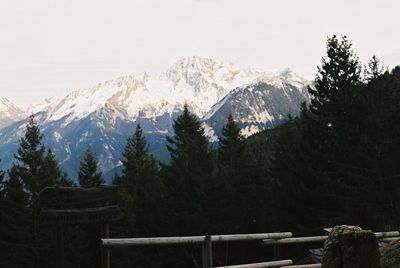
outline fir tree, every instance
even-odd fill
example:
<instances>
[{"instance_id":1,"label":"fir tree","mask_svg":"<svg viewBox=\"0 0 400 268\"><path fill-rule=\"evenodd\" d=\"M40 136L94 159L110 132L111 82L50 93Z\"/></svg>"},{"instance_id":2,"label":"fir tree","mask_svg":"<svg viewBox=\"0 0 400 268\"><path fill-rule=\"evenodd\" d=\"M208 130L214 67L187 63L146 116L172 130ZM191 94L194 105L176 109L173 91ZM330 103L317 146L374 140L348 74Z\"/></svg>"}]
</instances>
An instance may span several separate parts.
<instances>
[{"instance_id":1,"label":"fir tree","mask_svg":"<svg viewBox=\"0 0 400 268\"><path fill-rule=\"evenodd\" d=\"M20 139L20 145L14 159L18 160L14 165L15 172L20 178L27 192L31 195L32 201L34 203L40 190L49 185L48 181L40 175L40 170L43 164L45 148L42 142L43 136L40 131L38 123L32 114L26 128L25 136Z\"/></svg>"},{"instance_id":2,"label":"fir tree","mask_svg":"<svg viewBox=\"0 0 400 268\"><path fill-rule=\"evenodd\" d=\"M322 123L326 123L326 127L329 123L333 124L333 122L325 122L334 119L332 118L336 113L340 113L343 111L336 111L337 105L342 99L351 96L351 92L355 85L359 85L361 81L361 65L357 56L352 49L352 45L344 35L340 41L335 35L327 40L327 56L323 58L321 67L318 67L318 74L314 83L314 87L309 87L309 92L312 94L313 98L310 105L310 109L312 113L325 119Z\"/></svg>"},{"instance_id":3,"label":"fir tree","mask_svg":"<svg viewBox=\"0 0 400 268\"><path fill-rule=\"evenodd\" d=\"M360 73L361 69L358 58L352 49L352 45L344 36L341 41L335 36L327 39L327 56L323 58L321 67L318 67L318 74L315 80L314 86L309 88L309 92L313 97L309 106L303 105L301 111L300 120L293 121L292 127L287 128L280 137L272 165L272 174L277 178L277 188L275 192L281 192L287 202L282 202L279 211L296 211L297 220L289 218L290 215L283 215L283 221L297 223L289 228L305 231L312 231L327 226L343 223L339 216L341 212L340 203L341 189L340 185L341 175L336 164L338 159L333 152L340 150L345 143L355 142L359 134L352 125L357 121L351 114L358 109L354 102L360 92L359 88L362 84Z\"/></svg>"},{"instance_id":4,"label":"fir tree","mask_svg":"<svg viewBox=\"0 0 400 268\"><path fill-rule=\"evenodd\" d=\"M80 186L86 188L99 186L104 183L104 181L102 177L102 173L98 170L97 164L97 160L95 156L90 147L86 150L84 160L80 164L80 166L78 174L78 178Z\"/></svg>"},{"instance_id":5,"label":"fir tree","mask_svg":"<svg viewBox=\"0 0 400 268\"><path fill-rule=\"evenodd\" d=\"M22 206L24 205L28 208L27 212L29 216L30 223L25 225L29 227L33 236L33 240L28 240L26 244L32 248L34 253L32 260L33 267L44 267L42 263L46 263L47 254L43 254L43 250L48 249L49 245L41 243L42 242L39 228L38 227L38 218L40 210L39 203L39 192L47 186L52 186L54 181L53 176L55 174L48 176L44 173L45 161L45 147L42 142L43 136L40 131L40 128L38 122L32 114L29 119L26 129L25 135L20 140L20 145L14 157L15 161L9 173L11 182L14 182L13 186L16 186L18 182L22 184L24 191L28 197L28 204L18 204Z\"/></svg>"},{"instance_id":6,"label":"fir tree","mask_svg":"<svg viewBox=\"0 0 400 268\"><path fill-rule=\"evenodd\" d=\"M171 161L169 166L165 166L166 184L168 188L169 196L169 204L171 213L170 218L171 228L181 234L200 233L205 226L201 223L205 220L202 216L206 194L206 187L212 183L213 163L213 157L209 148L207 139L204 134L204 130L196 116L189 112L187 105L185 105L183 113L175 120L173 125L174 133L174 137L167 137L167 148L170 153Z\"/></svg>"},{"instance_id":7,"label":"fir tree","mask_svg":"<svg viewBox=\"0 0 400 268\"><path fill-rule=\"evenodd\" d=\"M374 55L370 61L369 60L367 68L365 68L365 73L364 75L366 82L369 82L378 78L384 74L385 70L385 68L380 65L380 60Z\"/></svg>"},{"instance_id":8,"label":"fir tree","mask_svg":"<svg viewBox=\"0 0 400 268\"><path fill-rule=\"evenodd\" d=\"M400 65L396 66L391 72L391 73L396 79L400 80Z\"/></svg>"},{"instance_id":9,"label":"fir tree","mask_svg":"<svg viewBox=\"0 0 400 268\"><path fill-rule=\"evenodd\" d=\"M100 267L100 246L98 240L101 235L101 227L97 224L90 224L84 226L85 240L84 248L86 253L81 260L81 265L84 267ZM80 164L78 175L78 179L80 187L87 188L99 186L105 182L102 177L102 173L98 171L97 160L91 148L89 146L85 153L84 159ZM92 206L97 206L100 204L94 204L93 202Z\"/></svg>"},{"instance_id":10,"label":"fir tree","mask_svg":"<svg viewBox=\"0 0 400 268\"><path fill-rule=\"evenodd\" d=\"M72 181L67 178L67 174L60 168L55 158L55 156L51 149L48 149L46 156L44 157L40 172L41 176L48 181L45 184L50 185L70 186L74 186L73 185Z\"/></svg>"},{"instance_id":11,"label":"fir tree","mask_svg":"<svg viewBox=\"0 0 400 268\"><path fill-rule=\"evenodd\" d=\"M122 174L122 183L126 189L132 193L135 191L135 185L137 185L137 180L140 175L143 175L143 168L145 168L147 164L151 163L155 163L153 157L149 154L148 150L148 146L142 131L140 124L138 124L136 128L135 132L132 137L129 137L123 153L123 157L121 161L123 165Z\"/></svg>"},{"instance_id":12,"label":"fir tree","mask_svg":"<svg viewBox=\"0 0 400 268\"><path fill-rule=\"evenodd\" d=\"M14 166L8 173L9 175L9 180L5 180L3 171L1 172L0 193L0 218L1 222L0 227L0 267L32 267L35 257L35 250L33 241L32 224L29 205L29 197L27 193L24 189L23 184L18 175Z\"/></svg>"},{"instance_id":13,"label":"fir tree","mask_svg":"<svg viewBox=\"0 0 400 268\"><path fill-rule=\"evenodd\" d=\"M160 232L161 228L160 223L160 219L156 220L156 218L161 216L159 208L162 208L162 184L158 174L158 167L155 160L148 150L148 146L141 127L138 124L132 137L128 138L121 162L123 163L123 173L120 179L122 194L125 199L126 204L130 203L135 219L137 231L143 234L154 235Z\"/></svg>"},{"instance_id":14,"label":"fir tree","mask_svg":"<svg viewBox=\"0 0 400 268\"><path fill-rule=\"evenodd\" d=\"M218 159L219 167L218 176L212 184L211 201L208 207L212 209L210 219L217 222L213 223L217 226L217 232L231 232L229 233L251 231L247 229L249 221L250 203L253 204L255 193L252 188L254 184L247 171L247 162L244 158L244 148L245 150L244 137L240 134L240 129L233 119L232 115L229 115L226 125L222 128L222 137L219 138Z\"/></svg>"},{"instance_id":15,"label":"fir tree","mask_svg":"<svg viewBox=\"0 0 400 268\"><path fill-rule=\"evenodd\" d=\"M163 186L159 173L159 168L154 158L149 152L147 143L140 125L137 125L136 129L132 137L128 137L121 161L123 165L122 173L113 183L119 186L120 194L120 206L125 216L125 223L123 228L116 230L117 235L124 236L140 235L143 236L161 236L165 227L163 223L164 202L165 204ZM133 266L143 258L146 258L146 253L133 256L125 254L119 257L118 263L122 266ZM149 255L148 258L148 263L152 263Z\"/></svg>"},{"instance_id":16,"label":"fir tree","mask_svg":"<svg viewBox=\"0 0 400 268\"><path fill-rule=\"evenodd\" d=\"M244 150L244 146L243 142L244 138L241 134L241 130L234 121L231 113L228 117L228 121L226 125L222 128L222 136L219 140L219 155L218 153L220 163L225 164L232 166L236 163L240 163L241 158Z\"/></svg>"}]
</instances>

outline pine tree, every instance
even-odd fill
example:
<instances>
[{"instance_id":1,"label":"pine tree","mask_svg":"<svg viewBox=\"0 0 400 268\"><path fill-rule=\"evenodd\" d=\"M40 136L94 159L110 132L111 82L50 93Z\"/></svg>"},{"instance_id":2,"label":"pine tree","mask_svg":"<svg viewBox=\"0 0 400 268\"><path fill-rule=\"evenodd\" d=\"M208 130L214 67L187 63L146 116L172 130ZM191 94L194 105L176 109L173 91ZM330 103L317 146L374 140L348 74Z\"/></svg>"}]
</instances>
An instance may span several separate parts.
<instances>
[{"instance_id":1,"label":"pine tree","mask_svg":"<svg viewBox=\"0 0 400 268\"><path fill-rule=\"evenodd\" d=\"M340 41L335 35L327 40L327 56L323 58L321 67L318 67L318 74L314 82L314 87L309 87L309 91L313 98L309 107L311 112L315 115L320 116L321 123L325 123L326 127L334 125L334 122L329 122L339 113L343 113L343 111L337 111L337 105L341 102L343 98L350 97L353 88L361 83L361 65L357 56L352 49L352 45L344 35Z\"/></svg>"},{"instance_id":2,"label":"pine tree","mask_svg":"<svg viewBox=\"0 0 400 268\"><path fill-rule=\"evenodd\" d=\"M123 228L119 228L115 231L118 236L131 236L135 235L146 236L160 236L165 227L163 223L164 203L165 204L163 186L159 173L159 168L154 158L149 152L148 146L141 127L138 124L133 135L128 138L121 161L123 165L122 173L113 183L119 186L120 194L120 206L123 211L125 218L125 222ZM145 259L148 265L153 264L151 256L145 253L136 253L135 255L131 254L121 254L118 258L118 265L125 266L133 266Z\"/></svg>"},{"instance_id":3,"label":"pine tree","mask_svg":"<svg viewBox=\"0 0 400 268\"><path fill-rule=\"evenodd\" d=\"M5 173L1 170L0 195L0 218L1 222L0 227L0 267L32 267L35 257L33 245L32 223L31 221L29 203L29 197L24 189L23 184L15 170L12 168L9 172L9 179L5 181Z\"/></svg>"},{"instance_id":4,"label":"pine tree","mask_svg":"<svg viewBox=\"0 0 400 268\"><path fill-rule=\"evenodd\" d=\"M72 186L73 186L73 182L67 178L67 174L60 168L55 158L55 156L51 149L48 149L46 156L44 157L42 165L40 171L41 176L46 180L46 184L49 185Z\"/></svg>"},{"instance_id":5,"label":"pine tree","mask_svg":"<svg viewBox=\"0 0 400 268\"><path fill-rule=\"evenodd\" d=\"M400 80L400 65L396 66L391 72L391 73L395 78Z\"/></svg>"},{"instance_id":6,"label":"pine tree","mask_svg":"<svg viewBox=\"0 0 400 268\"><path fill-rule=\"evenodd\" d=\"M84 161L80 163L80 166L78 174L78 178L80 186L86 188L99 186L104 183L104 181L102 177L102 173L98 170L97 164L97 160L95 156L90 147L86 150L85 154Z\"/></svg>"},{"instance_id":7,"label":"pine tree","mask_svg":"<svg viewBox=\"0 0 400 268\"><path fill-rule=\"evenodd\" d=\"M213 157L209 148L207 139L204 134L204 130L196 116L189 112L187 105L185 105L183 113L175 120L173 125L174 133L174 137L167 137L167 148L170 153L171 159L170 165L164 167L166 182L168 190L170 213L170 228L175 230L178 234L200 233L204 232L205 224L203 214L206 195L206 187L212 183L213 165Z\"/></svg>"},{"instance_id":8,"label":"pine tree","mask_svg":"<svg viewBox=\"0 0 400 268\"><path fill-rule=\"evenodd\" d=\"M296 226L289 226L304 231L314 231L327 226L343 223L340 215L342 210L341 205L342 188L339 183L343 178L339 170L339 159L335 152L339 152L346 143L356 142L359 132L353 127L357 119L353 116L358 108L353 101L359 97L361 84L361 64L352 49L352 45L345 36L340 40L335 36L327 39L327 56L323 58L321 67L318 67L318 74L315 80L314 86L309 88L309 92L313 97L309 106L303 105L301 111L300 120L294 122L293 127L287 128L282 134L278 144L272 166L272 172L277 180L277 188L275 192L281 192L287 202L282 202L280 211L297 211ZM286 222L294 220L287 217L291 215L282 215Z\"/></svg>"},{"instance_id":9,"label":"pine tree","mask_svg":"<svg viewBox=\"0 0 400 268\"><path fill-rule=\"evenodd\" d=\"M232 115L228 115L228 120L222 131L222 137L219 138L218 159L219 167L218 176L212 185L211 198L211 203L207 206L211 208L211 214L208 218L216 220L217 230L214 231L233 233L244 231L243 226L247 224L246 215L249 210L244 209L250 201L248 193L251 186L249 178L245 173L244 146L244 137L240 134L240 129L234 121Z\"/></svg>"},{"instance_id":10,"label":"pine tree","mask_svg":"<svg viewBox=\"0 0 400 268\"><path fill-rule=\"evenodd\" d=\"M123 165L122 176L125 185L123 186L130 190L128 191L135 192L135 186L137 183L136 178L139 174L147 162L151 160L155 161L154 160L148 151L148 146L143 134L140 124L138 124L136 128L135 132L133 136L128 138L123 154L123 159L120 159Z\"/></svg>"},{"instance_id":11,"label":"pine tree","mask_svg":"<svg viewBox=\"0 0 400 268\"><path fill-rule=\"evenodd\" d=\"M81 263L83 267L100 267L100 251L99 238L101 235L101 230L100 225L96 224L88 224L90 225L85 225L83 229L85 234L85 243L83 247L86 254L82 256ZM102 177L102 173L98 171L97 160L91 148L89 146L85 153L84 159L80 164L78 175L78 179L80 187L87 188L99 186L105 182ZM92 206L97 206L100 204L94 204L93 202Z\"/></svg>"},{"instance_id":12,"label":"pine tree","mask_svg":"<svg viewBox=\"0 0 400 268\"><path fill-rule=\"evenodd\" d=\"M24 187L31 196L33 204L37 198L39 191L50 184L40 175L40 171L41 167L42 167L45 149L44 145L42 143L43 135L41 134L39 125L34 116L32 115L26 127L26 131L24 137L20 139L20 146L14 158L18 161L14 165L17 173L24 185Z\"/></svg>"},{"instance_id":13,"label":"pine tree","mask_svg":"<svg viewBox=\"0 0 400 268\"><path fill-rule=\"evenodd\" d=\"M228 117L228 121L226 125L222 128L222 136L219 140L219 155L218 153L220 163L232 166L236 163L240 163L241 158L244 150L244 146L243 142L244 138L239 127L234 121L231 113Z\"/></svg>"},{"instance_id":14,"label":"pine tree","mask_svg":"<svg viewBox=\"0 0 400 268\"><path fill-rule=\"evenodd\" d=\"M161 231L162 227L160 221L163 195L162 190L162 183L158 174L158 167L156 161L149 152L147 143L140 125L137 125L136 129L132 137L128 138L121 162L123 165L123 173L120 179L120 185L124 199L126 205L131 208L134 215L132 215L135 219L136 230L142 234L155 235Z\"/></svg>"},{"instance_id":15,"label":"pine tree","mask_svg":"<svg viewBox=\"0 0 400 268\"><path fill-rule=\"evenodd\" d=\"M20 145L14 157L15 161L9 172L10 180L16 186L17 182L22 184L24 191L28 197L28 204L18 204L21 206L25 205L28 209L26 212L29 217L30 223L24 223L28 228L32 228L30 232L33 236L32 240L27 240L25 244L33 249L33 257L31 261L33 267L44 267L43 265L48 257L42 252L49 249L49 245L42 243L40 232L38 225L38 218L40 210L39 201L39 192L47 186L52 186L54 181L53 176L54 174L47 176L43 173L45 165L45 147L42 142L43 136L40 131L40 128L38 122L32 114L29 119L26 129L25 135L20 140Z\"/></svg>"},{"instance_id":16,"label":"pine tree","mask_svg":"<svg viewBox=\"0 0 400 268\"><path fill-rule=\"evenodd\" d=\"M385 72L385 68L380 65L380 60L374 55L370 61L369 60L368 65L365 69L364 75L366 82L369 82L378 78L384 74Z\"/></svg>"}]
</instances>

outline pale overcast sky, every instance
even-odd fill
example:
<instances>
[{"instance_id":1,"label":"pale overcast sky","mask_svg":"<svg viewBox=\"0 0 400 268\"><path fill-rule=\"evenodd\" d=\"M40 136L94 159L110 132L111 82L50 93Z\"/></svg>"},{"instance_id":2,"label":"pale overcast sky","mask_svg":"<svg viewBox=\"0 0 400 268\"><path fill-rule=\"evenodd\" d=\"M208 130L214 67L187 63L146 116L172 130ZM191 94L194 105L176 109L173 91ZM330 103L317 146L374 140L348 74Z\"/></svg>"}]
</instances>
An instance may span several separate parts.
<instances>
[{"instance_id":1,"label":"pale overcast sky","mask_svg":"<svg viewBox=\"0 0 400 268\"><path fill-rule=\"evenodd\" d=\"M324 54L326 36L334 34L347 34L364 62L375 53L384 64L392 67L400 62L400 1L395 0L216 0L33 0L0 0L0 97L5 97L22 106L55 95L62 95L72 90L92 85L121 75L141 73L145 71L154 74L165 70L172 64L181 58L194 55L228 61L243 67L252 67L264 70L270 70L288 67L309 79L313 78Z\"/></svg>"}]
</instances>

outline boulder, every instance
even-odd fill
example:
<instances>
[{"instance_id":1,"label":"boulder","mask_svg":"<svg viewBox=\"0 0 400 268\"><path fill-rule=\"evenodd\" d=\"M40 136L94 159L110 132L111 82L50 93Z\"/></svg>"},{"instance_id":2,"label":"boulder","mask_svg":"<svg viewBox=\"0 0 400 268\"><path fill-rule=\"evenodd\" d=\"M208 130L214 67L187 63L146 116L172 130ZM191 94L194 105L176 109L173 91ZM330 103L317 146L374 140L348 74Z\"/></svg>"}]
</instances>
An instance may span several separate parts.
<instances>
[{"instance_id":1,"label":"boulder","mask_svg":"<svg viewBox=\"0 0 400 268\"><path fill-rule=\"evenodd\" d=\"M382 246L381 251L381 262L382 268L399 268L400 266L400 245L399 241L394 241L392 242Z\"/></svg>"},{"instance_id":2,"label":"boulder","mask_svg":"<svg viewBox=\"0 0 400 268\"><path fill-rule=\"evenodd\" d=\"M322 268L381 268L380 261L380 256L377 239L372 231L363 230L359 227L355 226L341 225L343 226L335 226L331 231L328 238L324 244L324 256L322 262Z\"/></svg>"}]
</instances>

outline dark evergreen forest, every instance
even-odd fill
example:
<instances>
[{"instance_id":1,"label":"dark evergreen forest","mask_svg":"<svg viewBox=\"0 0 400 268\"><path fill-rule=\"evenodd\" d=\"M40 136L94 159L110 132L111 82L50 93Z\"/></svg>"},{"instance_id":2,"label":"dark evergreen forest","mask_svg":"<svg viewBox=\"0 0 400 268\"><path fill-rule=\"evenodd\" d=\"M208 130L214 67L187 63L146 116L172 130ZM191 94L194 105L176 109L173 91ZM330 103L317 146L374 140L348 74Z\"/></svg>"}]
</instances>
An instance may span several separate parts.
<instances>
[{"instance_id":1,"label":"dark evergreen forest","mask_svg":"<svg viewBox=\"0 0 400 268\"><path fill-rule=\"evenodd\" d=\"M309 92L313 97L311 103L303 104L300 116L294 118L289 115L285 123L276 129L267 130L245 139L231 116L227 120L217 147L210 146L199 120L186 106L183 113L174 121L174 136L167 137L167 147L171 159L170 163L160 163L150 153L140 125L132 133L121 156L122 173L114 177L112 182L119 190L118 204L124 214L124 219L111 225L111 237L146 237L291 231L297 235L322 234L323 228L341 224L350 224L378 231L399 229L400 217L400 65L391 70L382 66L375 56L365 65L361 63L350 42L346 37L331 36L326 43L326 52ZM56 243L55 230L38 226L40 207L38 196L40 191L47 186L95 187L104 183L103 174L98 170L96 157L89 147L82 161L76 184L60 168L52 151L43 144L40 127L32 115L22 138L11 169L0 171L0 267L55 267ZM201 245L134 248L116 248L111 251L112 267L201 267ZM99 226L68 226L65 230L66 267L99 267ZM231 243L214 245L214 265L222 265L261 261L271 257L271 249L261 247L259 243ZM303 253L301 249L291 248L291 253L300 258Z\"/></svg>"}]
</instances>

